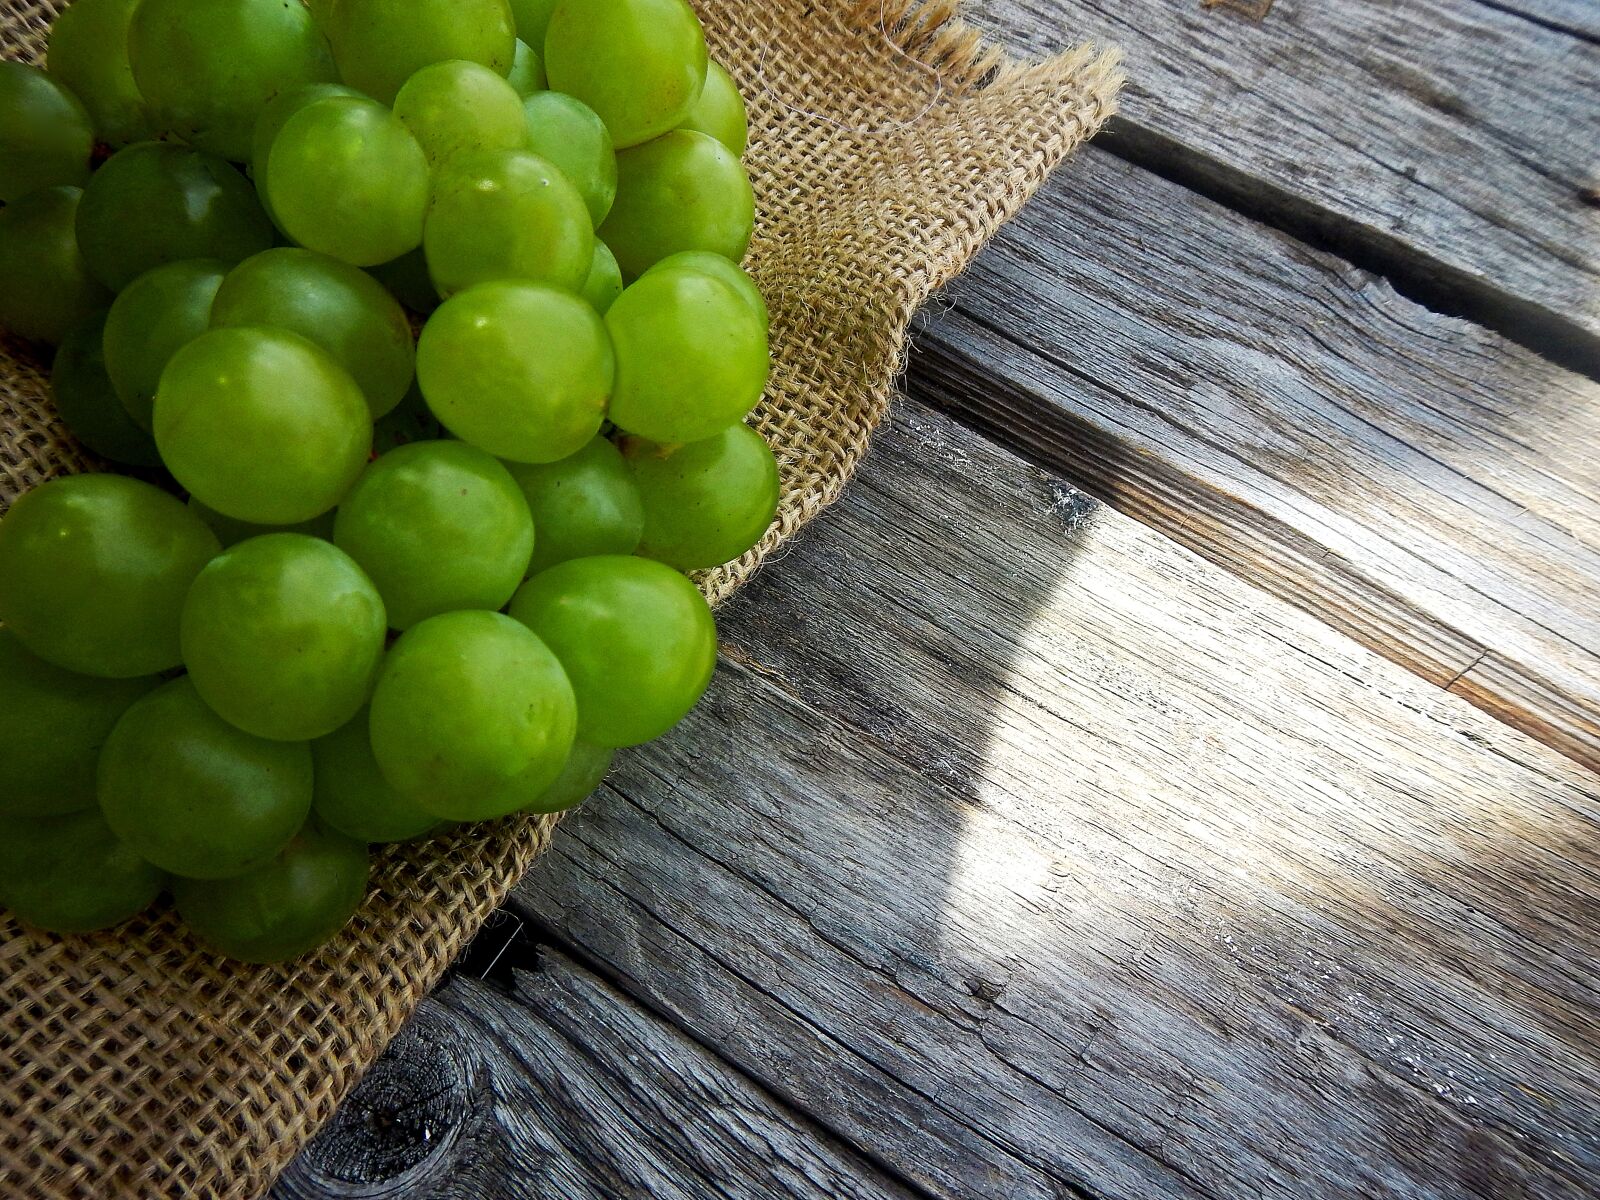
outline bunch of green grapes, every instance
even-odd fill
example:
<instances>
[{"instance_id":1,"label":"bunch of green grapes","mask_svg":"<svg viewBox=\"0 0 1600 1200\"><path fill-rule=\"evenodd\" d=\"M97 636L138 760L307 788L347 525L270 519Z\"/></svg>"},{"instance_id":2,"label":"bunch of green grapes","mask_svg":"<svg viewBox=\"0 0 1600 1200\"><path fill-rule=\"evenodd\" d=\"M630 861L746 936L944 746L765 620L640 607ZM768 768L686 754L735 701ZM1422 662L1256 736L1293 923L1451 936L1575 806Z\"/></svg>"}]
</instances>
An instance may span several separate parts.
<instances>
[{"instance_id":1,"label":"bunch of green grapes","mask_svg":"<svg viewBox=\"0 0 1600 1200\"><path fill-rule=\"evenodd\" d=\"M742 264L755 228L744 101L683 0L76 0L54 27L46 69L0 62L0 329L54 351L50 382L60 417L93 453L128 470L45 482L16 501L0 521L0 905L41 929L71 934L114 926L167 897L204 945L250 963L306 954L345 927L364 901L372 846L422 839L464 823L572 808L598 787L617 751L664 735L692 710L710 683L718 650L712 611L687 573L739 559L765 536L778 509L779 464L748 418L768 382L768 306Z\"/></svg>"}]
</instances>

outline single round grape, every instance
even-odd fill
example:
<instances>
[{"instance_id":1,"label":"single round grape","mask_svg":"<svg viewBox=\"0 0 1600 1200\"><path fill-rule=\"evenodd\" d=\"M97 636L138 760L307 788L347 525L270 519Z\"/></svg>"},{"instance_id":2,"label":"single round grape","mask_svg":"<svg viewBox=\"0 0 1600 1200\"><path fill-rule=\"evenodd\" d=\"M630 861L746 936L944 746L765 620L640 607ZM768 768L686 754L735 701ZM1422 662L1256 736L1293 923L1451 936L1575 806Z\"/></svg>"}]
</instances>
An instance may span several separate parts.
<instances>
[{"instance_id":1,"label":"single round grape","mask_svg":"<svg viewBox=\"0 0 1600 1200\"><path fill-rule=\"evenodd\" d=\"M221 550L215 535L175 498L146 483L115 475L79 475L49 481L18 498L0 524L0 618L32 653L66 669L103 678L132 678L160 672L180 665L179 621L184 595L203 566Z\"/></svg>"},{"instance_id":2,"label":"single round grape","mask_svg":"<svg viewBox=\"0 0 1600 1200\"><path fill-rule=\"evenodd\" d=\"M543 46L550 19L558 0L510 0L518 37L525 42L536 47Z\"/></svg>"},{"instance_id":3,"label":"single round grape","mask_svg":"<svg viewBox=\"0 0 1600 1200\"><path fill-rule=\"evenodd\" d=\"M154 432L164 461L177 480L205 505L235 519L263 525L291 525L312 519L338 504L366 464L372 441L372 421L361 390L331 356L309 341L287 330L246 327L210 330L175 354L162 375L154 411Z\"/></svg>"},{"instance_id":4,"label":"single round grape","mask_svg":"<svg viewBox=\"0 0 1600 1200\"><path fill-rule=\"evenodd\" d=\"M369 268L369 273L381 284L410 312L425 315L431 313L440 304L440 297L433 283L424 252L420 247L392 261Z\"/></svg>"},{"instance_id":5,"label":"single round grape","mask_svg":"<svg viewBox=\"0 0 1600 1200\"><path fill-rule=\"evenodd\" d=\"M570 559L600 555L630 555L638 545L644 530L644 512L634 477L618 449L606 438L597 436L576 453L551 464L508 464L532 511L537 537L528 572L533 575Z\"/></svg>"},{"instance_id":6,"label":"single round grape","mask_svg":"<svg viewBox=\"0 0 1600 1200\"><path fill-rule=\"evenodd\" d=\"M248 540L222 552L197 577L183 608L181 634L184 661L198 693L218 714L246 732L275 741L305 741L327 735L351 720L367 701L384 648L387 625L383 602L369 577L347 554L325 541L300 534L277 533Z\"/></svg>"},{"instance_id":7,"label":"single round grape","mask_svg":"<svg viewBox=\"0 0 1600 1200\"><path fill-rule=\"evenodd\" d=\"M436 616L406 632L392 649L381 672L371 707L371 744L381 771L390 784L441 818L463 821L488 820L514 811L538 796L559 777L573 744L575 712L572 688L554 654L527 628L498 613L467 611Z\"/></svg>"},{"instance_id":8,"label":"single round grape","mask_svg":"<svg viewBox=\"0 0 1600 1200\"><path fill-rule=\"evenodd\" d=\"M305 247L362 267L385 263L416 248L422 241L423 221L428 208L429 176L426 156L403 122L382 105L364 99L335 96L307 103L285 121L268 152L265 186L271 210L284 232Z\"/></svg>"},{"instance_id":9,"label":"single round grape","mask_svg":"<svg viewBox=\"0 0 1600 1200\"><path fill-rule=\"evenodd\" d=\"M616 376L609 416L622 430L665 443L701 440L746 417L764 390L769 366L766 328L743 294L728 282L696 270L681 268L647 275L628 288L604 316L616 354Z\"/></svg>"},{"instance_id":10,"label":"single round grape","mask_svg":"<svg viewBox=\"0 0 1600 1200\"><path fill-rule=\"evenodd\" d=\"M689 268L721 279L736 289L747 301L760 320L764 329L770 325L769 309L755 280L739 265L722 255L707 251L685 251L664 258L649 269L646 275L683 268Z\"/></svg>"},{"instance_id":11,"label":"single round grape","mask_svg":"<svg viewBox=\"0 0 1600 1200\"><path fill-rule=\"evenodd\" d=\"M676 127L688 116L703 87L708 65L706 44L699 22L685 0L589 0L558 5L548 23L544 46L546 71L552 89L576 97L601 115L619 148L641 144Z\"/></svg>"},{"instance_id":12,"label":"single round grape","mask_svg":"<svg viewBox=\"0 0 1600 1200\"><path fill-rule=\"evenodd\" d=\"M222 158L176 145L143 141L120 150L95 172L85 191L77 216L77 237L90 271L107 286L119 291L139 275L163 263L208 257L232 264L271 246L273 229L248 181Z\"/></svg>"},{"instance_id":13,"label":"single round grape","mask_svg":"<svg viewBox=\"0 0 1600 1200\"><path fill-rule=\"evenodd\" d=\"M73 327L62 342L53 362L50 386L58 414L76 437L91 450L118 463L153 468L161 464L152 435L137 426L119 399L105 368L103 342L106 314L101 311Z\"/></svg>"},{"instance_id":14,"label":"single round grape","mask_svg":"<svg viewBox=\"0 0 1600 1200\"><path fill-rule=\"evenodd\" d=\"M409 78L394 100L394 113L402 120L423 149L431 166L436 167L454 154L469 150L526 149L529 145L529 130L522 112L520 94L500 73L474 62L455 60L426 66Z\"/></svg>"},{"instance_id":15,"label":"single round grape","mask_svg":"<svg viewBox=\"0 0 1600 1200\"><path fill-rule=\"evenodd\" d=\"M284 0L141 0L129 29L127 51L133 74L154 125L203 149L240 162L249 158L255 120L262 107L284 90L315 82L332 82L337 78L328 45L305 5Z\"/></svg>"},{"instance_id":16,"label":"single round grape","mask_svg":"<svg viewBox=\"0 0 1600 1200\"><path fill-rule=\"evenodd\" d=\"M543 282L576 292L587 277L593 254L593 226L581 195L556 166L529 152L504 150L463 153L449 160L436 175L423 238L429 268L439 292L447 297L479 282L511 279Z\"/></svg>"},{"instance_id":17,"label":"single round grape","mask_svg":"<svg viewBox=\"0 0 1600 1200\"><path fill-rule=\"evenodd\" d=\"M312 804L313 772L311 752L306 744L270 741L252 736L227 723L204 703L187 676L160 687L134 704L114 727L100 758L97 790L101 809L112 830L146 860L177 876L213 880L239 875L267 862L287 844L304 822Z\"/></svg>"},{"instance_id":18,"label":"single round grape","mask_svg":"<svg viewBox=\"0 0 1600 1200\"><path fill-rule=\"evenodd\" d=\"M191 496L186 506L215 532L224 550L244 541L270 533L298 533L327 540L332 540L335 512L331 510L309 521L290 525L266 526L240 521L217 512Z\"/></svg>"},{"instance_id":19,"label":"single round grape","mask_svg":"<svg viewBox=\"0 0 1600 1200\"><path fill-rule=\"evenodd\" d=\"M583 198L593 225L598 227L611 209L617 190L617 158L609 131L598 115L580 101L558 92L542 91L524 98L522 104L531 149L557 167Z\"/></svg>"},{"instance_id":20,"label":"single round grape","mask_svg":"<svg viewBox=\"0 0 1600 1200\"><path fill-rule=\"evenodd\" d=\"M76 242L75 221L83 193L75 187L59 186L37 190L0 208L0 327L26 339L57 343L74 327L110 303L111 294L92 276Z\"/></svg>"},{"instance_id":21,"label":"single round grape","mask_svg":"<svg viewBox=\"0 0 1600 1200\"><path fill-rule=\"evenodd\" d=\"M736 424L709 439L666 447L640 438L625 438L621 447L639 490L646 522L638 553L683 571L714 567L740 557L760 540L774 520L779 498L779 474L776 459L762 436L746 425Z\"/></svg>"},{"instance_id":22,"label":"single round grape","mask_svg":"<svg viewBox=\"0 0 1600 1200\"><path fill-rule=\"evenodd\" d=\"M166 883L165 874L117 838L96 809L34 820L0 819L0 904L29 926L60 934L86 933L112 927L134 916L153 903Z\"/></svg>"},{"instance_id":23,"label":"single round grape","mask_svg":"<svg viewBox=\"0 0 1600 1200\"><path fill-rule=\"evenodd\" d=\"M712 61L708 67L705 84L700 96L679 128L698 131L714 137L738 157L742 157L748 147L748 118L745 103L736 83L730 73L718 63Z\"/></svg>"},{"instance_id":24,"label":"single round grape","mask_svg":"<svg viewBox=\"0 0 1600 1200\"><path fill-rule=\"evenodd\" d=\"M599 431L614 376L614 358L599 316L573 293L535 284L503 282L478 285L445 301L424 327L418 346L418 381L432 411L452 434L501 458L522 462L552 462L577 451Z\"/></svg>"},{"instance_id":25,"label":"single round grape","mask_svg":"<svg viewBox=\"0 0 1600 1200\"><path fill-rule=\"evenodd\" d=\"M463 609L502 609L524 577L535 541L535 527L525 499L506 467L488 453L460 441L431 441L402 446L383 455L366 470L339 508L334 533L335 543L365 569L385 601L390 625L403 631L436 614Z\"/></svg>"},{"instance_id":26,"label":"single round grape","mask_svg":"<svg viewBox=\"0 0 1600 1200\"><path fill-rule=\"evenodd\" d=\"M0 203L10 204L38 190L58 186L81 187L89 177L94 138L90 116L78 98L57 80L35 67L0 59Z\"/></svg>"},{"instance_id":27,"label":"single round grape","mask_svg":"<svg viewBox=\"0 0 1600 1200\"><path fill-rule=\"evenodd\" d=\"M114 147L153 137L143 99L132 76L127 47L129 25L140 0L78 0L60 13L51 26L48 49L48 74L72 91L90 113L97 138Z\"/></svg>"},{"instance_id":28,"label":"single round grape","mask_svg":"<svg viewBox=\"0 0 1600 1200\"><path fill-rule=\"evenodd\" d=\"M154 399L161 375L172 355L208 329L214 299L229 267L218 260L197 259L170 263L143 273L124 288L112 305L103 330L105 367L120 402L137 426L147 431L152 427Z\"/></svg>"},{"instance_id":29,"label":"single round grape","mask_svg":"<svg viewBox=\"0 0 1600 1200\"><path fill-rule=\"evenodd\" d=\"M570 560L531 578L513 598L509 613L545 641L566 670L577 700L578 736L602 746L623 747L645 743L668 731L696 704L710 682L716 659L716 628L707 603L688 578L660 563L636 557L602 556Z\"/></svg>"},{"instance_id":30,"label":"single round grape","mask_svg":"<svg viewBox=\"0 0 1600 1200\"><path fill-rule=\"evenodd\" d=\"M327 32L343 81L386 105L392 103L404 83L421 68L442 61L465 60L489 67L504 77L514 60L515 28L508 0L337 0L327 23Z\"/></svg>"},{"instance_id":31,"label":"single round grape","mask_svg":"<svg viewBox=\"0 0 1600 1200\"><path fill-rule=\"evenodd\" d=\"M261 109L254 124L251 143L250 174L263 207L274 224L281 224L271 208L267 176L272 145L286 122L303 108L316 101L335 97L366 99L360 92L339 84L329 83L312 83L284 90Z\"/></svg>"},{"instance_id":32,"label":"single round grape","mask_svg":"<svg viewBox=\"0 0 1600 1200\"><path fill-rule=\"evenodd\" d=\"M547 88L547 82L541 55L527 43L519 39L516 43L513 64L506 80L520 96L527 96Z\"/></svg>"},{"instance_id":33,"label":"single round grape","mask_svg":"<svg viewBox=\"0 0 1600 1200\"><path fill-rule=\"evenodd\" d=\"M676 130L653 141L618 154L616 199L598 234L616 256L626 279L636 278L665 257L684 251L711 251L739 263L748 248L754 226L754 200L750 182L739 159L716 139L696 131Z\"/></svg>"},{"instance_id":34,"label":"single round grape","mask_svg":"<svg viewBox=\"0 0 1600 1200\"><path fill-rule=\"evenodd\" d=\"M12 631L0 627L0 746L4 747L6 783L0 794L0 818L56 816L95 805L95 764L104 741L124 711L157 683L153 678L106 680L77 674L52 665L27 650Z\"/></svg>"},{"instance_id":35,"label":"single round grape","mask_svg":"<svg viewBox=\"0 0 1600 1200\"><path fill-rule=\"evenodd\" d=\"M544 792L524 807L523 811L533 813L554 813L570 809L589 797L599 786L610 769L615 757L614 749L576 739L560 776Z\"/></svg>"},{"instance_id":36,"label":"single round grape","mask_svg":"<svg viewBox=\"0 0 1600 1200\"><path fill-rule=\"evenodd\" d=\"M211 324L216 327L261 325L290 330L317 344L343 366L361 389L374 419L391 412L405 396L414 379L415 350L409 321L399 302L369 274L344 262L308 250L286 247L266 251L234 267L222 284L211 310Z\"/></svg>"},{"instance_id":37,"label":"single round grape","mask_svg":"<svg viewBox=\"0 0 1600 1200\"><path fill-rule=\"evenodd\" d=\"M614 256L604 243L596 238L594 254L589 275L584 284L580 294L602 317L622 293L624 286L620 269Z\"/></svg>"},{"instance_id":38,"label":"single round grape","mask_svg":"<svg viewBox=\"0 0 1600 1200\"><path fill-rule=\"evenodd\" d=\"M383 844L411 841L429 832L440 822L438 818L393 788L379 770L371 748L368 710L364 708L355 718L340 729L312 744L315 772L313 811L316 819L328 827L363 842Z\"/></svg>"},{"instance_id":39,"label":"single round grape","mask_svg":"<svg viewBox=\"0 0 1600 1200\"><path fill-rule=\"evenodd\" d=\"M370 870L369 849L361 842L308 823L273 859L241 876L214 880L175 880L172 887L176 910L200 941L216 952L249 964L272 964L300 957L331 939L351 920L364 898Z\"/></svg>"}]
</instances>

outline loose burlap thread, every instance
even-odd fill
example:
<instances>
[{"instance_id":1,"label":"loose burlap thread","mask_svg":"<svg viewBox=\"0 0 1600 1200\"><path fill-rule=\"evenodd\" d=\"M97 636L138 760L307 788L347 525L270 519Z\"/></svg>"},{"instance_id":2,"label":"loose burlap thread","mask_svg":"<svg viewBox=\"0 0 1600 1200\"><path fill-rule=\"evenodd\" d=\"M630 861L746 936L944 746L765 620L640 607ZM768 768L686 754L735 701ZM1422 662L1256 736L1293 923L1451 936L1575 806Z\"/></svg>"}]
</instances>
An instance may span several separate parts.
<instances>
[{"instance_id":1,"label":"loose burlap thread","mask_svg":"<svg viewBox=\"0 0 1600 1200\"><path fill-rule=\"evenodd\" d=\"M714 55L733 71L750 103L758 227L749 263L772 307L774 374L755 421L778 454L784 483L777 524L754 552L700 581L713 602L725 598L841 491L892 399L911 316L1039 186L1052 167L1111 115L1120 81L1115 55L1086 47L1039 64L1012 63L959 20L955 0L698 0ZM352 925L322 952L279 968L250 968L199 950L167 909L93 937L53 938L24 930L0 913L0 1194L12 1199L256 1197L324 1120L550 840L550 818L514 818L378 855L368 899ZM0 512L23 491L56 475L100 468L54 417L41 361L26 348L0 340ZM60 0L0 0L0 53L37 63Z\"/></svg>"}]
</instances>

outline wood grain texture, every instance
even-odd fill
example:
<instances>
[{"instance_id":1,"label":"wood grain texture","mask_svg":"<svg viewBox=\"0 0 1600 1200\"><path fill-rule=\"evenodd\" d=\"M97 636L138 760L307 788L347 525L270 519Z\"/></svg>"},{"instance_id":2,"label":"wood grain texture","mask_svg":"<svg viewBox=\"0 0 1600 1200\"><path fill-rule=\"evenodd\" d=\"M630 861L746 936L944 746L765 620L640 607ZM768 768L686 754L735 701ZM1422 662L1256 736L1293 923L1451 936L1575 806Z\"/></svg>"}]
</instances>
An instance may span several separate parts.
<instances>
[{"instance_id":1,"label":"wood grain texture","mask_svg":"<svg viewBox=\"0 0 1600 1200\"><path fill-rule=\"evenodd\" d=\"M458 975L424 1005L337 1117L274 1188L273 1200L507 1200L524 1197L696 1200L709 1196L758 1200L910 1200L911 1194L720 1062L561 955L546 953L536 970L508 971L509 992Z\"/></svg>"},{"instance_id":2,"label":"wood grain texture","mask_svg":"<svg viewBox=\"0 0 1600 1200\"><path fill-rule=\"evenodd\" d=\"M1539 325L1592 365L1600 365L1600 209L1584 196L1600 184L1600 42L1594 38L1597 5L1571 0L1471 3L1454 0L1277 0L1264 20L1255 23L1223 8L1157 0L973 0L972 18L1019 47L1042 53L1088 37L1122 44L1128 55L1129 82L1116 135L1127 151L1203 182L1243 205L1373 252L1399 273L1444 281L1521 324Z\"/></svg>"},{"instance_id":3,"label":"wood grain texture","mask_svg":"<svg viewBox=\"0 0 1600 1200\"><path fill-rule=\"evenodd\" d=\"M706 702L671 739L626 756L603 794L569 820L518 896L521 910L696 1039L929 1195L945 1197L1391 1197L1580 1198L1600 1187L1600 989L1600 798L1589 773L960 428L907 403L842 504L724 611L724 664Z\"/></svg>"},{"instance_id":4,"label":"wood grain texture","mask_svg":"<svg viewBox=\"0 0 1600 1200\"><path fill-rule=\"evenodd\" d=\"M1083 487L1591 767L1600 764L1600 386L1469 322L1439 315L1396 294L1386 283L1107 154L1090 151L1057 177L922 320L910 371L913 388L1070 476Z\"/></svg>"}]
</instances>

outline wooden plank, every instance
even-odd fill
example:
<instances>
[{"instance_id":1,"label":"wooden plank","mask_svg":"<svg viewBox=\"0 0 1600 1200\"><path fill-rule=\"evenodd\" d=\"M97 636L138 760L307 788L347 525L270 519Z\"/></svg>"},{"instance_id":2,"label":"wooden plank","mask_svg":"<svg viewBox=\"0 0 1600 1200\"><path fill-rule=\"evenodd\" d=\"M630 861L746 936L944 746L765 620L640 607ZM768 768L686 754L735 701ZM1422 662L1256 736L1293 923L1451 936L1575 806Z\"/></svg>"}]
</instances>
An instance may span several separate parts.
<instances>
[{"instance_id":1,"label":"wooden plank","mask_svg":"<svg viewBox=\"0 0 1600 1200\"><path fill-rule=\"evenodd\" d=\"M544 1196L614 1200L621 1197L700 1200L708 1195L783 1200L910 1200L910 1192L567 958L546 953L536 970L510 971L508 993L458 975L425 1004L316 1142L291 1167L272 1192L274 1200L476 1200Z\"/></svg>"},{"instance_id":2,"label":"wooden plank","mask_svg":"<svg viewBox=\"0 0 1600 1200\"><path fill-rule=\"evenodd\" d=\"M923 319L910 387L1067 474L1081 486L1578 760L1600 769L1600 385L1473 324L1426 310L1367 274L1105 153L1090 151L1054 180Z\"/></svg>"},{"instance_id":3,"label":"wooden plank","mask_svg":"<svg viewBox=\"0 0 1600 1200\"><path fill-rule=\"evenodd\" d=\"M782 1098L934 1196L1055 1197L1582 1197L1600 1188L1600 988L1600 798L1588 773L1173 544L908 402L845 499L723 613L724 661L711 695L677 735L625 757L606 790L569 821L519 894L520 911Z\"/></svg>"},{"instance_id":4,"label":"wooden plank","mask_svg":"<svg viewBox=\"0 0 1600 1200\"><path fill-rule=\"evenodd\" d=\"M1217 188L1233 202L1362 250L1397 275L1461 292L1478 314L1537 331L1595 368L1600 362L1600 215L1592 192L1599 184L1600 7L1583 0L1522 0L1521 4L1422 0L1276 0L1264 20L1250 21L1233 8L1164 0L973 0L971 17L1020 47L1042 53L1087 37L1120 43L1128 53L1129 83L1115 136L1124 151Z\"/></svg>"}]
</instances>

